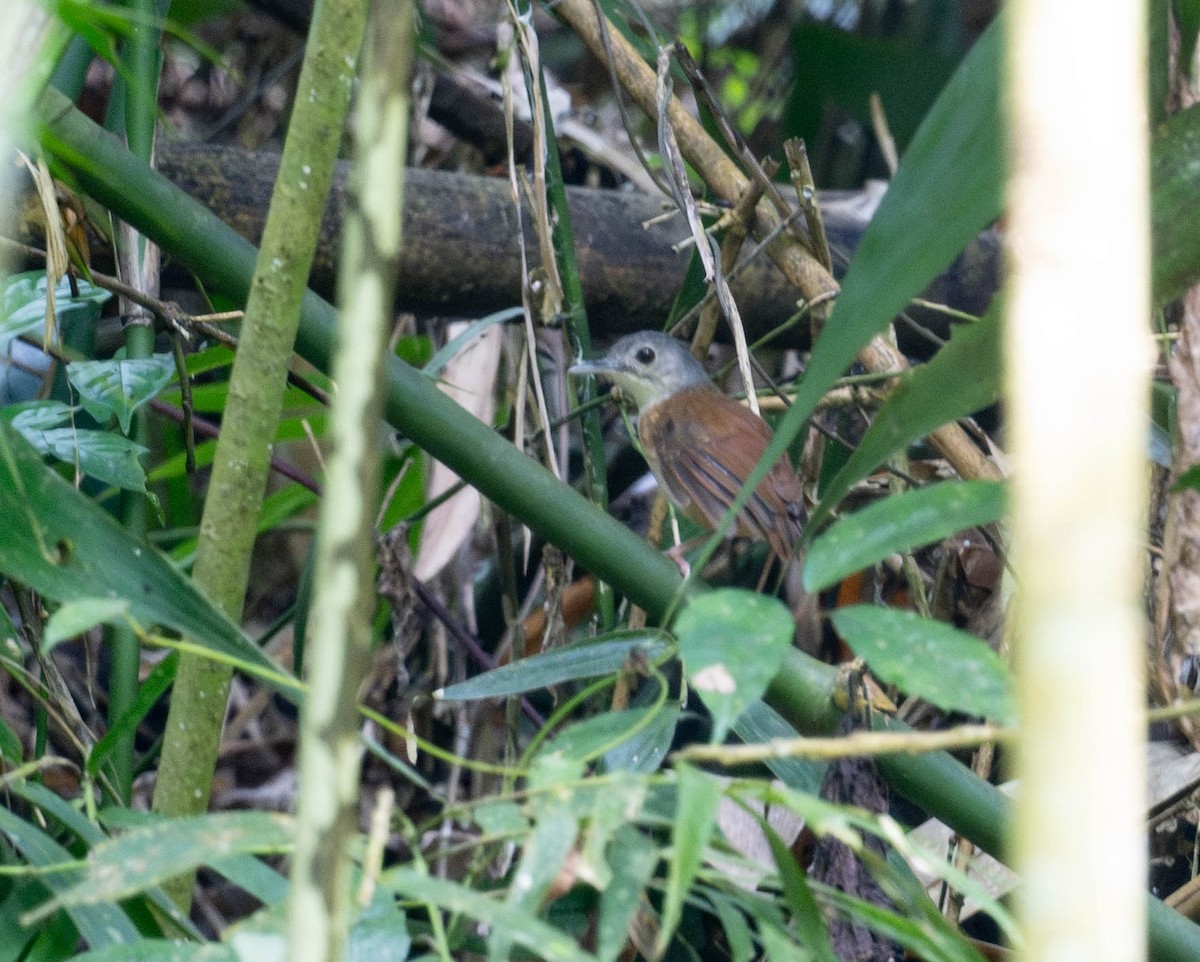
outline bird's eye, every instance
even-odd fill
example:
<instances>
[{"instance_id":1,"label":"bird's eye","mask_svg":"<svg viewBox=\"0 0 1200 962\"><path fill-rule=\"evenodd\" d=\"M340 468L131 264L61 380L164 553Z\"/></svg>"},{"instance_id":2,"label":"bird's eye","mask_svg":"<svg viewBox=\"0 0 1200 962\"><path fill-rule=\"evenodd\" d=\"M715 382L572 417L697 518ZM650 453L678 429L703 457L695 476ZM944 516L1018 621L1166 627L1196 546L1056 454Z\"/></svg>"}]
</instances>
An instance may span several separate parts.
<instances>
[{"instance_id":1,"label":"bird's eye","mask_svg":"<svg viewBox=\"0 0 1200 962\"><path fill-rule=\"evenodd\" d=\"M639 363L648 365L654 361L656 356L654 349L648 346L644 346L636 352L635 357Z\"/></svg>"}]
</instances>

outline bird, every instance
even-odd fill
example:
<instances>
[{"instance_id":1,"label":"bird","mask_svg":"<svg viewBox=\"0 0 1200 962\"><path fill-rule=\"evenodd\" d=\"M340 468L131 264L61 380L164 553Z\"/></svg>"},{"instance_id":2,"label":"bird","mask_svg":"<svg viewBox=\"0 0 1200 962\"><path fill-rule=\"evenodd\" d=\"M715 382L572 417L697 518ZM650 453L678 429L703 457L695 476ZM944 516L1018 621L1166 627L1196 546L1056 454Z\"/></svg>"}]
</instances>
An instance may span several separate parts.
<instances>
[{"instance_id":1,"label":"bird","mask_svg":"<svg viewBox=\"0 0 1200 962\"><path fill-rule=\"evenodd\" d=\"M719 390L684 342L659 332L645 331L621 337L601 358L574 364L569 371L574 376L591 375L614 385L637 410L637 435L648 463L663 492L679 511L704 528L714 531L772 440L771 428L751 410ZM777 460L736 517L731 535L765 542L785 564L794 557L806 518L801 481L786 455Z\"/></svg>"}]
</instances>

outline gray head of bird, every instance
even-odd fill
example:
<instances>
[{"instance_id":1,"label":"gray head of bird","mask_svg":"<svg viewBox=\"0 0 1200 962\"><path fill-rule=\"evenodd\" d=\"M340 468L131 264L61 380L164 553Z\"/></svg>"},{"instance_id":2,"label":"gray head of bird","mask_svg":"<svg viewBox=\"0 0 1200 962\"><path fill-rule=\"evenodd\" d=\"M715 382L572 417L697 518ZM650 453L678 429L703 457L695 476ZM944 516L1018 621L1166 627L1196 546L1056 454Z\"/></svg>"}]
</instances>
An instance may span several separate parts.
<instances>
[{"instance_id":1,"label":"gray head of bird","mask_svg":"<svg viewBox=\"0 0 1200 962\"><path fill-rule=\"evenodd\" d=\"M578 363L569 369L572 375L593 375L611 383L643 413L661 401L686 388L711 384L703 366L692 356L686 343L659 332L646 331L628 335L618 340L602 358Z\"/></svg>"}]
</instances>

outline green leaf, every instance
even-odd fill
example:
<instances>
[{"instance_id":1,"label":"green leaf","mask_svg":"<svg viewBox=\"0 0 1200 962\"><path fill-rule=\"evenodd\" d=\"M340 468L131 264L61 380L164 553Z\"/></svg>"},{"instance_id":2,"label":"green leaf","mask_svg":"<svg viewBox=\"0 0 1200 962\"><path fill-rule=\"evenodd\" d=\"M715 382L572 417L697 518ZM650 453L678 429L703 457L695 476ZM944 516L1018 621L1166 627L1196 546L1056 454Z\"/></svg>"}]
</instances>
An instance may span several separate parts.
<instances>
[{"instance_id":1,"label":"green leaf","mask_svg":"<svg viewBox=\"0 0 1200 962\"><path fill-rule=\"evenodd\" d=\"M651 726L659 716L666 715L673 720L678 718L677 712L659 707L644 708L640 707L615 711L608 711L572 724L553 736L538 753L538 764L556 758L579 764L585 764L612 751Z\"/></svg>"},{"instance_id":2,"label":"green leaf","mask_svg":"<svg viewBox=\"0 0 1200 962\"><path fill-rule=\"evenodd\" d=\"M73 962L245 962L232 946L219 943L196 942L192 943L165 939L142 939L133 945L115 946L72 956Z\"/></svg>"},{"instance_id":3,"label":"green leaf","mask_svg":"<svg viewBox=\"0 0 1200 962\"><path fill-rule=\"evenodd\" d=\"M183 818L164 819L94 845L87 860L82 878L75 884L57 892L54 898L34 912L32 921L43 918L59 908L110 903L128 897L214 860L234 853L267 852L277 853L290 848L292 839L291 820L288 816L262 812L231 812Z\"/></svg>"},{"instance_id":4,"label":"green leaf","mask_svg":"<svg viewBox=\"0 0 1200 962\"><path fill-rule=\"evenodd\" d=\"M1185 490L1200 490L1200 464L1194 464L1181 474L1172 488L1174 492Z\"/></svg>"},{"instance_id":5,"label":"green leaf","mask_svg":"<svg viewBox=\"0 0 1200 962\"><path fill-rule=\"evenodd\" d=\"M804 565L804 587L811 592L825 590L849 575L868 567L895 553L938 541L959 531L994 522L1003 516L1006 486L999 481L941 482L887 498L836 522L816 539L807 552Z\"/></svg>"},{"instance_id":6,"label":"green leaf","mask_svg":"<svg viewBox=\"0 0 1200 962\"><path fill-rule=\"evenodd\" d=\"M124 435L129 433L132 414L141 406L151 400L173 380L175 375L174 358L169 354L156 354L152 358L124 360L76 361L67 366L68 378L80 395L83 406L101 424L116 416Z\"/></svg>"},{"instance_id":7,"label":"green leaf","mask_svg":"<svg viewBox=\"0 0 1200 962\"><path fill-rule=\"evenodd\" d=\"M678 705L671 705L660 710L641 727L617 746L606 751L603 757L605 772L623 771L636 774L651 774L656 772L671 748L676 728L683 713Z\"/></svg>"},{"instance_id":8,"label":"green leaf","mask_svg":"<svg viewBox=\"0 0 1200 962\"><path fill-rule=\"evenodd\" d=\"M51 470L21 436L0 420L0 516L8 520L5 536L0 539L0 572L61 603L92 597L123 598L129 602L131 616L144 625L160 624L188 636L188 642L223 660L278 678L280 669L158 552L130 535L120 524Z\"/></svg>"},{"instance_id":9,"label":"green leaf","mask_svg":"<svg viewBox=\"0 0 1200 962\"><path fill-rule=\"evenodd\" d=\"M138 493L145 493L145 473L139 459L149 452L147 448L111 431L64 427L37 432L22 430L22 434L38 451L78 468L81 472L109 485Z\"/></svg>"},{"instance_id":10,"label":"green leaf","mask_svg":"<svg viewBox=\"0 0 1200 962\"><path fill-rule=\"evenodd\" d=\"M496 324L505 323L521 316L524 309L520 306L495 312L470 324L467 328L441 348L422 368L424 374L435 378L452 358L462 350L474 339Z\"/></svg>"},{"instance_id":11,"label":"green leaf","mask_svg":"<svg viewBox=\"0 0 1200 962\"><path fill-rule=\"evenodd\" d=\"M596 954L600 962L615 962L628 940L629 927L641 903L642 895L658 861L658 853L655 844L633 825L625 824L615 832L608 850L608 862L611 872L610 883L601 891L596 929Z\"/></svg>"},{"instance_id":12,"label":"green leaf","mask_svg":"<svg viewBox=\"0 0 1200 962\"><path fill-rule=\"evenodd\" d=\"M794 441L820 400L870 338L882 331L913 296L918 295L982 229L998 217L1003 203L1002 124L1000 114L1000 68L1005 15L1001 14L981 35L919 127L853 258L832 314L813 349L809 364L791 407L778 426L764 461L781 455Z\"/></svg>"},{"instance_id":13,"label":"green leaf","mask_svg":"<svg viewBox=\"0 0 1200 962\"><path fill-rule=\"evenodd\" d=\"M3 299L0 305L0 349L4 348L11 340L25 334L42 333L45 323L47 278L43 270L18 274L9 278L3 289ZM112 297L110 293L81 279L77 281L79 296L73 297L69 278L62 278L55 289L56 319L61 332L68 319L95 320L99 318L102 305Z\"/></svg>"},{"instance_id":14,"label":"green leaf","mask_svg":"<svg viewBox=\"0 0 1200 962\"><path fill-rule=\"evenodd\" d=\"M83 873L79 868L71 867L77 864L71 853L60 845L39 828L20 818L5 807L0 806L0 831L20 854L27 865L48 870L40 876L40 880L51 892L60 893L71 890ZM85 942L93 949L116 944L127 946L138 941L141 937L126 914L118 907L110 903L86 905L72 905L67 907L67 912Z\"/></svg>"},{"instance_id":15,"label":"green leaf","mask_svg":"<svg viewBox=\"0 0 1200 962\"><path fill-rule=\"evenodd\" d=\"M43 650L48 650L62 641L71 639L100 624L114 624L124 620L129 611L129 601L119 598L80 598L68 602L59 608L46 622L43 641Z\"/></svg>"},{"instance_id":16,"label":"green leaf","mask_svg":"<svg viewBox=\"0 0 1200 962\"><path fill-rule=\"evenodd\" d=\"M620 671L635 652L649 661L656 662L667 654L672 646L665 633L650 629L636 632L623 631L568 645L502 666L468 680L434 692L434 697L446 701L474 700L484 698L499 698L588 678L599 677Z\"/></svg>"},{"instance_id":17,"label":"green leaf","mask_svg":"<svg viewBox=\"0 0 1200 962\"><path fill-rule=\"evenodd\" d=\"M684 902L695 880L714 828L721 791L715 778L685 763L676 767L677 778L675 811L672 834L672 847L660 926L655 945L657 957L662 958L681 920Z\"/></svg>"},{"instance_id":18,"label":"green leaf","mask_svg":"<svg viewBox=\"0 0 1200 962\"><path fill-rule=\"evenodd\" d=\"M573 849L579 832L579 822L569 806L558 798L541 806L532 832L524 845L505 903L513 909L536 913ZM514 938L502 927L495 927L489 939L488 955L492 962L503 962L508 959Z\"/></svg>"},{"instance_id":19,"label":"green leaf","mask_svg":"<svg viewBox=\"0 0 1200 962\"><path fill-rule=\"evenodd\" d=\"M20 765L24 761L23 752L23 744L20 737L7 722L0 720L0 759L4 759L6 769Z\"/></svg>"},{"instance_id":20,"label":"green leaf","mask_svg":"<svg viewBox=\"0 0 1200 962\"><path fill-rule=\"evenodd\" d=\"M838 957L833 950L822 912L815 899L804 874L800 869L793 854L766 818L757 815L757 821L769 844L783 890L784 897L790 909L798 933L805 948L814 954L820 962L838 962Z\"/></svg>"},{"instance_id":21,"label":"green leaf","mask_svg":"<svg viewBox=\"0 0 1200 962\"><path fill-rule=\"evenodd\" d=\"M1186 77L1191 77L1194 69L1194 55L1198 34L1200 34L1200 0L1173 0L1173 7L1179 31L1179 48L1176 58Z\"/></svg>"},{"instance_id":22,"label":"green leaf","mask_svg":"<svg viewBox=\"0 0 1200 962\"><path fill-rule=\"evenodd\" d=\"M531 911L506 905L468 886L432 877L407 867L400 867L383 872L378 887L419 903L431 904L494 928L502 927L514 944L524 947L546 962L595 962L595 957L581 948L570 936L537 918Z\"/></svg>"},{"instance_id":23,"label":"green leaf","mask_svg":"<svg viewBox=\"0 0 1200 962\"><path fill-rule=\"evenodd\" d=\"M697 691L713 718L712 742L724 740L731 726L748 706L760 698L775 675L786 652L792 643L795 627L791 614L777 599L738 589L721 589L697 596L679 615L674 626L684 667L690 684Z\"/></svg>"},{"instance_id":24,"label":"green leaf","mask_svg":"<svg viewBox=\"0 0 1200 962\"><path fill-rule=\"evenodd\" d=\"M1002 381L1001 301L996 298L980 322L955 327L948 344L928 363L910 371L893 391L847 462L821 493L821 501L809 520L809 530L814 531L850 488L888 458L945 423L970 414L992 403L999 397Z\"/></svg>"},{"instance_id":25,"label":"green leaf","mask_svg":"<svg viewBox=\"0 0 1200 962\"><path fill-rule=\"evenodd\" d=\"M1009 672L999 656L981 640L952 626L904 611L868 605L858 605L838 610L831 616L835 628L855 653L866 660L872 671L882 679L947 711L960 711L1009 724L1016 718Z\"/></svg>"},{"instance_id":26,"label":"green leaf","mask_svg":"<svg viewBox=\"0 0 1200 962\"><path fill-rule=\"evenodd\" d=\"M173 684L178 664L178 655L172 652L169 656L161 660L138 686L137 694L132 705L116 722L110 724L108 731L92 748L86 759L86 770L90 776L95 777L115 747L125 739L134 737L138 726L158 701Z\"/></svg>"},{"instance_id":27,"label":"green leaf","mask_svg":"<svg viewBox=\"0 0 1200 962\"><path fill-rule=\"evenodd\" d=\"M7 406L0 412L0 416L6 419L25 436L57 427L68 421L77 409L59 401L49 400L34 400L15 403Z\"/></svg>"}]
</instances>

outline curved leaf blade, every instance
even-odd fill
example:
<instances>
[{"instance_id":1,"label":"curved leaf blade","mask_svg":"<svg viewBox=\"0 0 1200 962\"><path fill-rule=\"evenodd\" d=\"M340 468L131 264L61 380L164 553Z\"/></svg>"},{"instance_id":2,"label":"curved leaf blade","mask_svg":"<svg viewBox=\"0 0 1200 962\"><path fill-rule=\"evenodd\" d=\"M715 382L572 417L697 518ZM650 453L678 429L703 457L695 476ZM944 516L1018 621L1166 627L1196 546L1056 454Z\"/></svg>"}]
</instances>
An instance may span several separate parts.
<instances>
[{"instance_id":1,"label":"curved leaf blade","mask_svg":"<svg viewBox=\"0 0 1200 962\"><path fill-rule=\"evenodd\" d=\"M1004 514L1006 486L1001 482L970 481L940 483L887 498L839 520L817 538L807 552L804 567L804 586L809 591L823 591L849 575L866 568L893 554L938 541L959 531L994 522Z\"/></svg>"},{"instance_id":2,"label":"curved leaf blade","mask_svg":"<svg viewBox=\"0 0 1200 962\"><path fill-rule=\"evenodd\" d=\"M460 701L505 697L578 680L598 677L619 671L635 651L653 663L668 654L672 646L665 634L652 631L617 632L607 636L559 648L504 665L465 681L434 691L434 697L445 701Z\"/></svg>"}]
</instances>

